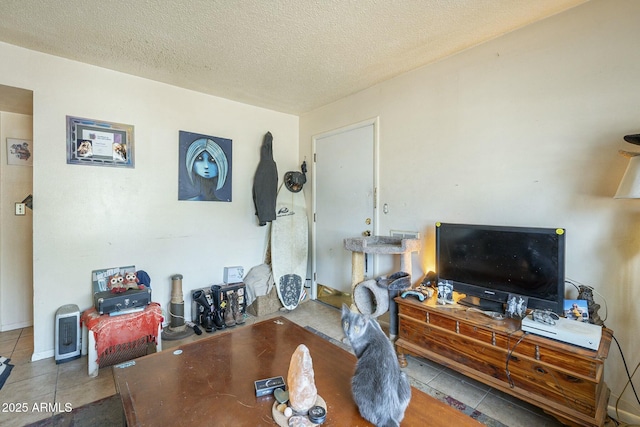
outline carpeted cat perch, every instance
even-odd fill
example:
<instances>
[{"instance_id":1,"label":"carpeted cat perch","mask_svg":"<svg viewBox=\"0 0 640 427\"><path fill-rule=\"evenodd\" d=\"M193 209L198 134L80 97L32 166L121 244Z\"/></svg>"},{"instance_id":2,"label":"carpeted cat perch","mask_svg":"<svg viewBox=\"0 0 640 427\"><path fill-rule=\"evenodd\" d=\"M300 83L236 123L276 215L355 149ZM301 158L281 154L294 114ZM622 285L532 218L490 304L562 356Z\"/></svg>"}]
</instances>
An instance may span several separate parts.
<instances>
[{"instance_id":1,"label":"carpeted cat perch","mask_svg":"<svg viewBox=\"0 0 640 427\"><path fill-rule=\"evenodd\" d=\"M391 318L390 321L393 330L397 308L393 299L403 290L411 287L411 277L408 273L400 271L391 275L387 278L378 277L377 279L367 280L360 283L354 288L353 295L355 305L359 312L363 314L367 314L375 318L383 314L389 310Z\"/></svg>"},{"instance_id":2,"label":"carpeted cat perch","mask_svg":"<svg viewBox=\"0 0 640 427\"><path fill-rule=\"evenodd\" d=\"M387 278L380 277L375 280L369 280L362 282L355 287L353 293L354 302L358 310L363 314L369 314L373 317L377 317L389 310L389 333L390 339L394 340L398 332L397 304L394 300L402 291L411 288L411 275L405 272L401 271L391 275Z\"/></svg>"},{"instance_id":3,"label":"carpeted cat perch","mask_svg":"<svg viewBox=\"0 0 640 427\"><path fill-rule=\"evenodd\" d=\"M362 282L355 287L353 293L354 302L359 312L370 316L376 318L385 313L389 308L389 297L387 289L379 286L377 280L371 279Z\"/></svg>"}]
</instances>

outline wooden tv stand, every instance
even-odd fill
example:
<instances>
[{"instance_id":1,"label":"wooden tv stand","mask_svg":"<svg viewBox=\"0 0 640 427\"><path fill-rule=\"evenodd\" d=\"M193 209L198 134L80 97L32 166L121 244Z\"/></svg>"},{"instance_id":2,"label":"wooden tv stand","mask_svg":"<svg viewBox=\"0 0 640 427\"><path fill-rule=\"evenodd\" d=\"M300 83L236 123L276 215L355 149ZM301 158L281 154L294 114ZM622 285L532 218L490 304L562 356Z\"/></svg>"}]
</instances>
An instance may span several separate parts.
<instances>
[{"instance_id":1,"label":"wooden tv stand","mask_svg":"<svg viewBox=\"0 0 640 427\"><path fill-rule=\"evenodd\" d=\"M407 366L406 354L424 357L448 367L467 376L543 409L563 423L574 426L603 426L606 415L610 391L604 381L604 362L608 354L613 332L603 327L602 338L598 350L594 351L532 334L525 334L520 328L520 319L495 320L479 312L469 311L462 305L437 305L435 296L422 302L413 297L394 299L398 304L398 337L395 344L401 366Z\"/></svg>"}]
</instances>

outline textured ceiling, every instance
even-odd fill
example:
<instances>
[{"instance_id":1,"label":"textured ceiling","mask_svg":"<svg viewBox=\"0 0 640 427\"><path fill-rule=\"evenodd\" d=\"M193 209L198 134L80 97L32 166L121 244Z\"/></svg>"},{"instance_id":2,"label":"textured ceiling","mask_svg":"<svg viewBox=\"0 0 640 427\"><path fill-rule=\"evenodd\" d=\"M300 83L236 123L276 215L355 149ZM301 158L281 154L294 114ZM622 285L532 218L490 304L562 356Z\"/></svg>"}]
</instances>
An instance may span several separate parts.
<instances>
[{"instance_id":1,"label":"textured ceiling","mask_svg":"<svg viewBox=\"0 0 640 427\"><path fill-rule=\"evenodd\" d=\"M302 114L388 79L504 34L582 3L587 0L181 0L142 0L120 1L88 0L0 0L0 41L59 56L286 113Z\"/></svg>"}]
</instances>

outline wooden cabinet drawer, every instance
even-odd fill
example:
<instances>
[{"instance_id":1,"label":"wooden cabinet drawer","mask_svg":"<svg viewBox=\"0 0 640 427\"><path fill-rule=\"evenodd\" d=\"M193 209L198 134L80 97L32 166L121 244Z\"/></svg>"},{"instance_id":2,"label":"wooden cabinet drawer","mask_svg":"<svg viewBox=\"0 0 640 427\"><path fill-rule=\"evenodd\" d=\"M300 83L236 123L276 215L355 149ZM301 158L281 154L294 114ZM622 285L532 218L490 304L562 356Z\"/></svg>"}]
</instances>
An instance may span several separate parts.
<instances>
[{"instance_id":1,"label":"wooden cabinet drawer","mask_svg":"<svg viewBox=\"0 0 640 427\"><path fill-rule=\"evenodd\" d=\"M420 321L426 321L427 311L421 306L398 304L398 314Z\"/></svg>"},{"instance_id":2,"label":"wooden cabinet drawer","mask_svg":"<svg viewBox=\"0 0 640 427\"><path fill-rule=\"evenodd\" d=\"M422 302L411 299L395 298L399 308L398 337L396 346L401 364L406 363L404 353L426 357L466 375L542 408L563 422L573 425L598 426L604 422L610 392L604 381L604 361L608 354L613 332L604 328L600 348L596 351L582 348L532 334L525 335L520 328L520 321L513 319L498 321L475 311L453 306L438 306L434 299Z\"/></svg>"},{"instance_id":3,"label":"wooden cabinet drawer","mask_svg":"<svg viewBox=\"0 0 640 427\"><path fill-rule=\"evenodd\" d=\"M436 324L423 322L400 316L399 337L440 356L442 363L463 373L480 373L493 379L512 385L523 393L531 393L551 401L563 401L565 406L593 416L596 410L597 382L586 378L574 375L547 363L515 352L510 352L506 346L499 346L491 343L492 337L491 332L478 328L472 332L479 333L480 340L474 335L468 335L450 330L450 323L436 317ZM511 347L518 341L512 340ZM464 328L471 328L468 324Z\"/></svg>"},{"instance_id":4,"label":"wooden cabinet drawer","mask_svg":"<svg viewBox=\"0 0 640 427\"><path fill-rule=\"evenodd\" d=\"M523 356L526 356L557 367L557 368L566 372L572 373L577 376L589 378L594 381L600 381L603 371L603 361L595 357L596 352L592 352L594 357L588 358L579 353L584 352L577 348L573 349L578 351L569 351L551 347L547 343L542 343L535 336L529 335L517 346L513 353Z\"/></svg>"},{"instance_id":5,"label":"wooden cabinet drawer","mask_svg":"<svg viewBox=\"0 0 640 427\"><path fill-rule=\"evenodd\" d=\"M496 346L507 351L512 351L516 354L529 357L555 366L559 369L573 375L599 381L603 371L603 361L597 357L597 352L565 344L530 334L518 343L523 334L520 330L510 330L509 332L482 326L480 323L456 314L452 309L443 312L420 305L399 304L399 312L401 316L444 329L465 336L472 337L476 340Z\"/></svg>"}]
</instances>

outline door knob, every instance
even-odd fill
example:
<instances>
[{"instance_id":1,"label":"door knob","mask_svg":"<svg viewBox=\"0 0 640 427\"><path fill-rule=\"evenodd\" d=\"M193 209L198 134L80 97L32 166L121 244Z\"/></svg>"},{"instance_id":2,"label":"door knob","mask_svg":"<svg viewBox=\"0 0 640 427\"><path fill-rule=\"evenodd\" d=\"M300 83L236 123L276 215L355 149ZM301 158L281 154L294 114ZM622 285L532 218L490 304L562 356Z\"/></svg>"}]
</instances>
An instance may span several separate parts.
<instances>
[{"instance_id":1,"label":"door knob","mask_svg":"<svg viewBox=\"0 0 640 427\"><path fill-rule=\"evenodd\" d=\"M362 234L364 237L370 237L371 235L371 231L369 230L364 231Z\"/></svg>"}]
</instances>

